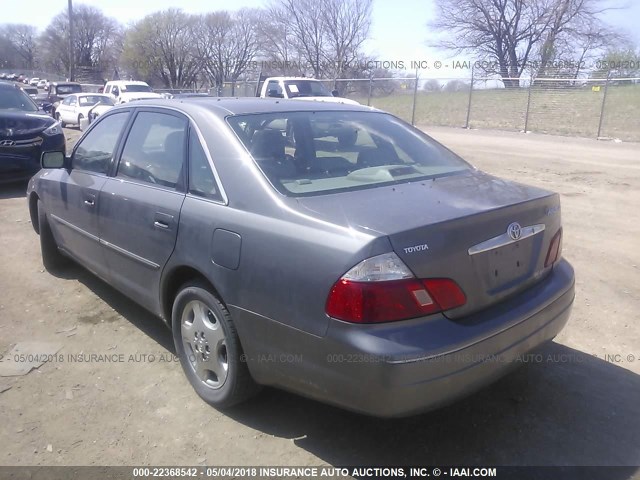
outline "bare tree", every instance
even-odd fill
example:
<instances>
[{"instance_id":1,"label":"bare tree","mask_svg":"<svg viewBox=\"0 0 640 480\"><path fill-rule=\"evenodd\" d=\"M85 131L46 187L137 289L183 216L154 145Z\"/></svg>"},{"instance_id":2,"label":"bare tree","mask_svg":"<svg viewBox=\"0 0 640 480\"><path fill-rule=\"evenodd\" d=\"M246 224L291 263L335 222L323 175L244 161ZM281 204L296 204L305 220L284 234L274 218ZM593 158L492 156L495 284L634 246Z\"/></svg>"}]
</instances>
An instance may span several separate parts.
<instances>
[{"instance_id":1,"label":"bare tree","mask_svg":"<svg viewBox=\"0 0 640 480\"><path fill-rule=\"evenodd\" d=\"M7 48L16 53L19 58L21 68L31 69L35 68L37 49L37 31L34 26L23 24L8 24L3 29L2 35L8 42Z\"/></svg>"},{"instance_id":2,"label":"bare tree","mask_svg":"<svg viewBox=\"0 0 640 480\"><path fill-rule=\"evenodd\" d=\"M500 75L506 87L519 87L519 78L526 69L537 71L536 65L545 65L556 56L560 40L576 33L579 29L578 24L588 22L597 23L600 15L605 9L598 7L598 0L436 0L437 10L437 18L431 25L447 37L436 45L459 52L473 53L485 60L489 60L487 73L496 73Z\"/></svg>"},{"instance_id":3,"label":"bare tree","mask_svg":"<svg viewBox=\"0 0 640 480\"><path fill-rule=\"evenodd\" d=\"M490 62L487 73L497 73L501 76L506 87L516 87L520 84L518 80L535 51L545 32L546 13L540 1L508 0L436 0L437 10L437 19L431 24L435 29L445 33L449 37L437 43L437 46L462 52L471 52Z\"/></svg>"},{"instance_id":4,"label":"bare tree","mask_svg":"<svg viewBox=\"0 0 640 480\"><path fill-rule=\"evenodd\" d=\"M296 38L293 33L290 20L284 13L282 6L278 4L268 7L263 13L258 32L259 38L259 57L266 61L268 74L295 75L301 75L305 73L304 64L305 62L297 46Z\"/></svg>"},{"instance_id":5,"label":"bare tree","mask_svg":"<svg viewBox=\"0 0 640 480\"><path fill-rule=\"evenodd\" d=\"M361 46L368 37L371 21L371 0L323 0L323 17L326 33L326 44L325 55L328 62L334 61L334 69L332 73L335 78L343 78L351 63L357 60Z\"/></svg>"},{"instance_id":6,"label":"bare tree","mask_svg":"<svg viewBox=\"0 0 640 480\"><path fill-rule=\"evenodd\" d=\"M241 75L246 71L257 54L259 47L258 31L261 20L260 11L249 9L242 9L236 12L231 13L224 11L211 13L199 18L195 45L203 67L213 84L219 87L226 81L236 82Z\"/></svg>"},{"instance_id":7,"label":"bare tree","mask_svg":"<svg viewBox=\"0 0 640 480\"><path fill-rule=\"evenodd\" d=\"M107 72L115 66L121 50L122 29L117 21L104 15L99 9L86 5L79 4L73 10L75 31L74 38L74 59L77 65L95 70L99 74ZM40 63L47 69L57 73L67 72L69 68L69 53L68 49L69 35L68 11L63 11L54 18L39 38L40 50Z\"/></svg>"},{"instance_id":8,"label":"bare tree","mask_svg":"<svg viewBox=\"0 0 640 480\"><path fill-rule=\"evenodd\" d=\"M288 18L292 37L294 44L310 67L314 77L320 78L325 70L325 58L326 24L323 13L323 0L282 0L279 13L282 18Z\"/></svg>"},{"instance_id":9,"label":"bare tree","mask_svg":"<svg viewBox=\"0 0 640 480\"><path fill-rule=\"evenodd\" d=\"M547 0L548 8L546 31L540 50L539 60L540 66L536 75L545 75L557 68L557 63L562 67L563 62L554 62L554 60L575 60L580 64L591 53L613 45L623 39L622 34L607 27L600 18L601 13L616 8L615 6L603 7L601 0Z\"/></svg>"},{"instance_id":10,"label":"bare tree","mask_svg":"<svg viewBox=\"0 0 640 480\"><path fill-rule=\"evenodd\" d=\"M310 73L317 78L328 75L338 78L344 77L350 66L358 57L363 42L368 38L371 20L371 0L280 0L280 3L274 4L269 8L269 17L279 19L276 24L281 27L273 30L279 34L277 44L281 52L284 48L283 40L290 43L297 51L299 56L308 67Z\"/></svg>"},{"instance_id":11,"label":"bare tree","mask_svg":"<svg viewBox=\"0 0 640 480\"><path fill-rule=\"evenodd\" d=\"M175 89L190 86L194 83L202 66L202 61L197 54L195 32L194 27L196 18L178 9L170 9L149 15L141 20L127 31L122 58L122 63L126 70L149 81L158 80L167 88Z\"/></svg>"}]
</instances>

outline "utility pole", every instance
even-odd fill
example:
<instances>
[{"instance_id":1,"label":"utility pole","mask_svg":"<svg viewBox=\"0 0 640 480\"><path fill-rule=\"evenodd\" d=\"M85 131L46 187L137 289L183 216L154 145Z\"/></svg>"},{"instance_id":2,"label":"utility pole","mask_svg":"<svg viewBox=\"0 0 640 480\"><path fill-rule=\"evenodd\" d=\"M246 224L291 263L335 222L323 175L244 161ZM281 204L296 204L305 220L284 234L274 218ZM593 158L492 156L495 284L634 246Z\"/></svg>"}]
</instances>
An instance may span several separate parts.
<instances>
[{"instance_id":1,"label":"utility pole","mask_svg":"<svg viewBox=\"0 0 640 480\"><path fill-rule=\"evenodd\" d=\"M73 47L74 43L74 39L73 10L72 0L68 0L68 6L69 28L69 70L68 74L69 78L69 82L74 80L74 49Z\"/></svg>"}]
</instances>

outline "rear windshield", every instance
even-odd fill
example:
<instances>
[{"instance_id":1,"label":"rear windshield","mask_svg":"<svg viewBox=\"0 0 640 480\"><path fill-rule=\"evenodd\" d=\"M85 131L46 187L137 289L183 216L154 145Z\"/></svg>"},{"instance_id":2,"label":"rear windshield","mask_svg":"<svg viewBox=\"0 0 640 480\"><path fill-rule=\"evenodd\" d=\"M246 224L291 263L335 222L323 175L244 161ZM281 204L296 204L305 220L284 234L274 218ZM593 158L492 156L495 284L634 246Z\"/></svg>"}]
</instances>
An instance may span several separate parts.
<instances>
[{"instance_id":1,"label":"rear windshield","mask_svg":"<svg viewBox=\"0 0 640 480\"><path fill-rule=\"evenodd\" d=\"M421 132L390 115L380 112L323 111L319 112L288 112L231 116L226 120L274 187L283 194L291 196L303 196L376 187L381 185L412 182L450 174L469 169L469 165L459 157Z\"/></svg>"},{"instance_id":2,"label":"rear windshield","mask_svg":"<svg viewBox=\"0 0 640 480\"><path fill-rule=\"evenodd\" d=\"M325 85L318 81L300 80L286 80L284 84L288 94L288 98L318 96L333 96Z\"/></svg>"},{"instance_id":3,"label":"rear windshield","mask_svg":"<svg viewBox=\"0 0 640 480\"><path fill-rule=\"evenodd\" d=\"M63 95L75 93L80 93L82 90L81 85L60 85L56 86L56 94Z\"/></svg>"},{"instance_id":4,"label":"rear windshield","mask_svg":"<svg viewBox=\"0 0 640 480\"><path fill-rule=\"evenodd\" d=\"M131 84L126 84L122 86L122 90L128 92L152 92L151 88L147 85Z\"/></svg>"},{"instance_id":5,"label":"rear windshield","mask_svg":"<svg viewBox=\"0 0 640 480\"><path fill-rule=\"evenodd\" d=\"M38 111L38 107L29 96L23 91L17 88L0 88L0 110L6 109L19 111L34 112Z\"/></svg>"},{"instance_id":6,"label":"rear windshield","mask_svg":"<svg viewBox=\"0 0 640 480\"><path fill-rule=\"evenodd\" d=\"M115 104L111 98L103 95L91 95L79 97L79 106L89 106L94 105L100 103L102 104L113 105Z\"/></svg>"}]
</instances>

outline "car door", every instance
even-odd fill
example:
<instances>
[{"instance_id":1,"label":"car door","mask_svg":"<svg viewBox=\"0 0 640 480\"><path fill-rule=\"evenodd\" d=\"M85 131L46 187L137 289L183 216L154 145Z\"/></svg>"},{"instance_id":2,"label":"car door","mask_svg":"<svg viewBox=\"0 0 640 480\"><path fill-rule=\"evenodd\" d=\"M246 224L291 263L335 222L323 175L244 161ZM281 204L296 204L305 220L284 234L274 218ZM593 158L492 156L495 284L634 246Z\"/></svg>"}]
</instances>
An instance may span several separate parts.
<instances>
[{"instance_id":1,"label":"car door","mask_svg":"<svg viewBox=\"0 0 640 480\"><path fill-rule=\"evenodd\" d=\"M58 107L57 107L56 111L61 121L67 123L68 119L68 111L72 97L73 96L69 96L59 103Z\"/></svg>"},{"instance_id":2,"label":"car door","mask_svg":"<svg viewBox=\"0 0 640 480\"><path fill-rule=\"evenodd\" d=\"M58 245L68 252L90 270L101 276L106 276L107 271L99 239L98 222L99 202L99 193L103 186L112 167L112 162L118 143L130 114L130 110L123 110L105 117L78 142L71 155L71 168L57 171L58 178L56 182L44 182L47 187L43 200L52 221L52 227Z\"/></svg>"},{"instance_id":3,"label":"car door","mask_svg":"<svg viewBox=\"0 0 640 480\"><path fill-rule=\"evenodd\" d=\"M71 95L71 97L65 112L66 117L65 122L68 123L75 124L77 121L76 109L78 104L78 95Z\"/></svg>"},{"instance_id":4,"label":"car door","mask_svg":"<svg viewBox=\"0 0 640 480\"><path fill-rule=\"evenodd\" d=\"M157 306L160 275L175 246L180 213L185 196L185 157L188 122L187 118L171 110L161 109L139 109L135 115L120 155L119 163L112 177L107 180L100 194L100 230L112 284L144 306L155 312Z\"/></svg>"}]
</instances>

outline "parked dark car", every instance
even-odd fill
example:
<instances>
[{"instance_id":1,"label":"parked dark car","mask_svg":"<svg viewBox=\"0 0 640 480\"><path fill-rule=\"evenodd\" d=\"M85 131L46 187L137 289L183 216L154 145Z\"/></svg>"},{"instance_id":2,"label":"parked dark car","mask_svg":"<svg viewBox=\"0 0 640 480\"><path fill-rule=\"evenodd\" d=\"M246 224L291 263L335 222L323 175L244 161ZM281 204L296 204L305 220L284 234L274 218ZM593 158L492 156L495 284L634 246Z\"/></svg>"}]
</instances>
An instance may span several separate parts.
<instances>
[{"instance_id":1,"label":"parked dark car","mask_svg":"<svg viewBox=\"0 0 640 480\"><path fill-rule=\"evenodd\" d=\"M17 86L6 82L0 82L0 183L16 181L27 179L40 169L40 160L42 151L65 151L65 138L59 123L43 112L39 111L38 107L30 97Z\"/></svg>"},{"instance_id":2,"label":"parked dark car","mask_svg":"<svg viewBox=\"0 0 640 480\"><path fill-rule=\"evenodd\" d=\"M33 99L38 106L40 110L44 111L49 114L53 117L53 104L49 101L49 97L47 93L38 93Z\"/></svg>"},{"instance_id":3,"label":"parked dark car","mask_svg":"<svg viewBox=\"0 0 640 480\"><path fill-rule=\"evenodd\" d=\"M20 88L26 93L33 99L39 94L37 88L32 86L30 86L26 85Z\"/></svg>"},{"instance_id":4,"label":"parked dark car","mask_svg":"<svg viewBox=\"0 0 640 480\"><path fill-rule=\"evenodd\" d=\"M53 109L52 113L55 117L55 110L60 102L69 95L82 92L82 87L79 83L71 82L50 82L48 90L48 101L53 105Z\"/></svg>"},{"instance_id":5,"label":"parked dark car","mask_svg":"<svg viewBox=\"0 0 640 480\"><path fill-rule=\"evenodd\" d=\"M280 100L187 98L177 100L147 100L110 108L85 132L68 158L59 153L43 154L43 171L32 178L27 193L32 222L40 237L44 266L56 270L70 257L160 317L172 328L175 346L186 375L199 396L216 407L227 407L247 399L261 385L272 385L348 409L383 417L407 415L436 407L480 388L521 363L516 359L555 337L567 322L574 297L574 272L561 255L562 232L558 194L497 178L479 171L420 131L393 116L364 106ZM354 143L345 147L334 137L316 138L316 125L339 124L358 133ZM294 145L287 142L285 128L293 127Z\"/></svg>"}]
</instances>

